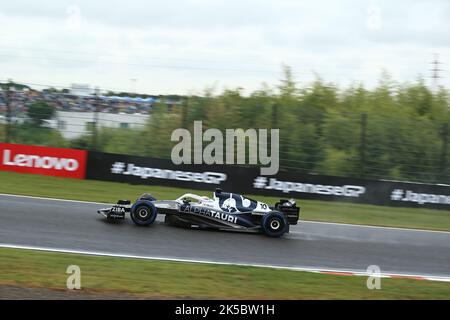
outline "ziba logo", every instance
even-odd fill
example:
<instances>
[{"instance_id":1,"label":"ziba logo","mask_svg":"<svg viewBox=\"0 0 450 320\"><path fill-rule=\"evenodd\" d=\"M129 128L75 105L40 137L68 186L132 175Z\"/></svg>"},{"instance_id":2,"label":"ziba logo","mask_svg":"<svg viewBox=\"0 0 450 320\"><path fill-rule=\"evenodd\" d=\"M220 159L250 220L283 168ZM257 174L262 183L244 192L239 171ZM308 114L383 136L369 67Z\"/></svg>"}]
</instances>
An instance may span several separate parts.
<instances>
[{"instance_id":1,"label":"ziba logo","mask_svg":"<svg viewBox=\"0 0 450 320\"><path fill-rule=\"evenodd\" d=\"M17 144L12 144L0 143L0 170L17 172L22 173L27 173L66 177L84 179L85 176L87 152L82 150L23 145Z\"/></svg>"},{"instance_id":2,"label":"ziba logo","mask_svg":"<svg viewBox=\"0 0 450 320\"><path fill-rule=\"evenodd\" d=\"M111 212L120 213L125 213L126 211L124 207L114 206L113 208L112 206Z\"/></svg>"},{"instance_id":3,"label":"ziba logo","mask_svg":"<svg viewBox=\"0 0 450 320\"><path fill-rule=\"evenodd\" d=\"M11 161L11 150L5 149L3 153L3 164L7 166L31 167L38 168L61 170L74 171L78 169L79 165L78 160L74 159L59 158L46 156L43 157L36 155L16 154Z\"/></svg>"}]
</instances>

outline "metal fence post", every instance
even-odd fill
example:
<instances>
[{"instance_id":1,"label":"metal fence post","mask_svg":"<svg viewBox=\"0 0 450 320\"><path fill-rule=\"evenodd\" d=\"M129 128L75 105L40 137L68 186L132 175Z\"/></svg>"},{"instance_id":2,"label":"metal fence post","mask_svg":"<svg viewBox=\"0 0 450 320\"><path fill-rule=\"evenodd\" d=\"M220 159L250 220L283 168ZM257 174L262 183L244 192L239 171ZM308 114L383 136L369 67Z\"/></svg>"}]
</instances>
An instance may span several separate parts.
<instances>
[{"instance_id":1,"label":"metal fence post","mask_svg":"<svg viewBox=\"0 0 450 320\"><path fill-rule=\"evenodd\" d=\"M448 175L448 164L447 155L448 151L449 135L449 127L448 123L444 123L442 127L442 139L441 160L441 172L440 176L442 177L442 182L447 183L448 183L447 179Z\"/></svg>"},{"instance_id":2,"label":"metal fence post","mask_svg":"<svg viewBox=\"0 0 450 320\"><path fill-rule=\"evenodd\" d=\"M365 174L366 154L366 141L367 121L367 114L363 113L362 115L361 113L360 128L360 144L359 148L360 154L360 178L364 178Z\"/></svg>"},{"instance_id":3,"label":"metal fence post","mask_svg":"<svg viewBox=\"0 0 450 320\"><path fill-rule=\"evenodd\" d=\"M181 119L181 127L185 129L187 129L188 125L187 126L187 121L188 105L189 99L187 96L183 102L182 101Z\"/></svg>"},{"instance_id":4,"label":"metal fence post","mask_svg":"<svg viewBox=\"0 0 450 320\"><path fill-rule=\"evenodd\" d=\"M271 124L271 128L274 129L278 129L278 105L275 103L272 104Z\"/></svg>"},{"instance_id":5,"label":"metal fence post","mask_svg":"<svg viewBox=\"0 0 450 320\"><path fill-rule=\"evenodd\" d=\"M5 140L6 144L11 142L12 133L11 135L12 125L12 109L11 102L12 98L11 97L11 93L15 91L15 88L8 83L7 85L6 92L6 103L7 109L6 118L7 124L6 122L5 136Z\"/></svg>"},{"instance_id":6,"label":"metal fence post","mask_svg":"<svg viewBox=\"0 0 450 320\"><path fill-rule=\"evenodd\" d=\"M91 149L95 151L96 149L97 151L97 129L99 105L98 100L99 89L97 88L95 89L94 98L94 117L93 126L92 131L93 129L92 136L92 145Z\"/></svg>"}]
</instances>

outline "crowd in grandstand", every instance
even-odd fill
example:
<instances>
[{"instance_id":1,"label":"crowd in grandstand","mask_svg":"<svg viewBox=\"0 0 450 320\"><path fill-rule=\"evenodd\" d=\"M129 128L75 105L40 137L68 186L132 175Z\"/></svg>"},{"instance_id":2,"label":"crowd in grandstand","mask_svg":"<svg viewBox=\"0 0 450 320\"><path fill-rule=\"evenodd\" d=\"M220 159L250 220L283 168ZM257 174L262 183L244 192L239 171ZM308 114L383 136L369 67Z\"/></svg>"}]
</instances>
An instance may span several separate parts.
<instances>
[{"instance_id":1,"label":"crowd in grandstand","mask_svg":"<svg viewBox=\"0 0 450 320\"><path fill-rule=\"evenodd\" d=\"M96 110L100 112L115 113L122 113L133 114L135 113L148 114L154 103L159 101L159 99L149 97L145 98L135 97L111 96L100 95L97 97L93 95L78 95L68 92L44 90L40 91L25 87L8 91L0 89L0 114L5 114L7 109L7 100L9 100L12 116L19 117L25 114L29 104L38 101L44 101L59 111L91 112Z\"/></svg>"}]
</instances>

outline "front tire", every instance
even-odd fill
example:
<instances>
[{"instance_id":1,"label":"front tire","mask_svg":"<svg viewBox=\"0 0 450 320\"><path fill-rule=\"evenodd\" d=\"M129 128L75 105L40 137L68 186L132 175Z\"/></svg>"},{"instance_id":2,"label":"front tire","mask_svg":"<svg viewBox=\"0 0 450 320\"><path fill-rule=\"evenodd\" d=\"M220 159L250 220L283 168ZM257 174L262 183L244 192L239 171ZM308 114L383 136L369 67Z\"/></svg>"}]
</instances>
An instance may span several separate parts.
<instances>
[{"instance_id":1,"label":"front tire","mask_svg":"<svg viewBox=\"0 0 450 320\"><path fill-rule=\"evenodd\" d=\"M262 218L261 223L261 228L264 234L265 234L270 237L280 237L287 231L287 227L288 225L284 215L278 212L270 212Z\"/></svg>"},{"instance_id":2,"label":"front tire","mask_svg":"<svg viewBox=\"0 0 450 320\"><path fill-rule=\"evenodd\" d=\"M136 225L143 226L147 226L151 224L155 221L157 214L157 210L153 203L146 201L142 201L144 202L139 202L135 203L131 209L130 215L132 220Z\"/></svg>"}]
</instances>

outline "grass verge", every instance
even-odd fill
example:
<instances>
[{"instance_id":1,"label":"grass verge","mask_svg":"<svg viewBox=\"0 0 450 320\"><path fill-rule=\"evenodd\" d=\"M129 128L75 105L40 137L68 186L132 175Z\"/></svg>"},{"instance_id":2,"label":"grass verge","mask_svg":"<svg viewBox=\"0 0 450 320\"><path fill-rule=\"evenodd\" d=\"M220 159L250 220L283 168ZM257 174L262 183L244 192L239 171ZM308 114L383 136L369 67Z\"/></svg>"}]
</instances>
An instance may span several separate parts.
<instances>
[{"instance_id":1,"label":"grass verge","mask_svg":"<svg viewBox=\"0 0 450 320\"><path fill-rule=\"evenodd\" d=\"M0 172L0 193L16 194L79 200L111 203L121 199L134 199L143 192L149 192L159 199L173 199L190 190L175 188L156 186L133 185L121 183L86 180L71 179L6 172ZM385 226L450 231L450 214L444 210L423 209L417 208L397 208L381 206L355 204L349 203L306 200L296 199L301 208L300 219L306 220ZM271 204L279 200L274 197L254 196L253 197ZM211 192L197 191L201 195L211 196Z\"/></svg>"},{"instance_id":2,"label":"grass verge","mask_svg":"<svg viewBox=\"0 0 450 320\"><path fill-rule=\"evenodd\" d=\"M65 291L68 274L65 273L69 265L78 265L81 270L81 288L87 292L103 294L122 293L132 295L138 298L159 298L230 299L450 299L450 283L407 279L381 279L381 290L369 290L366 285L367 277L336 276L294 271L265 268L188 263L89 256L73 254L54 253L17 249L0 248L0 285L9 285L47 288Z\"/></svg>"}]
</instances>

